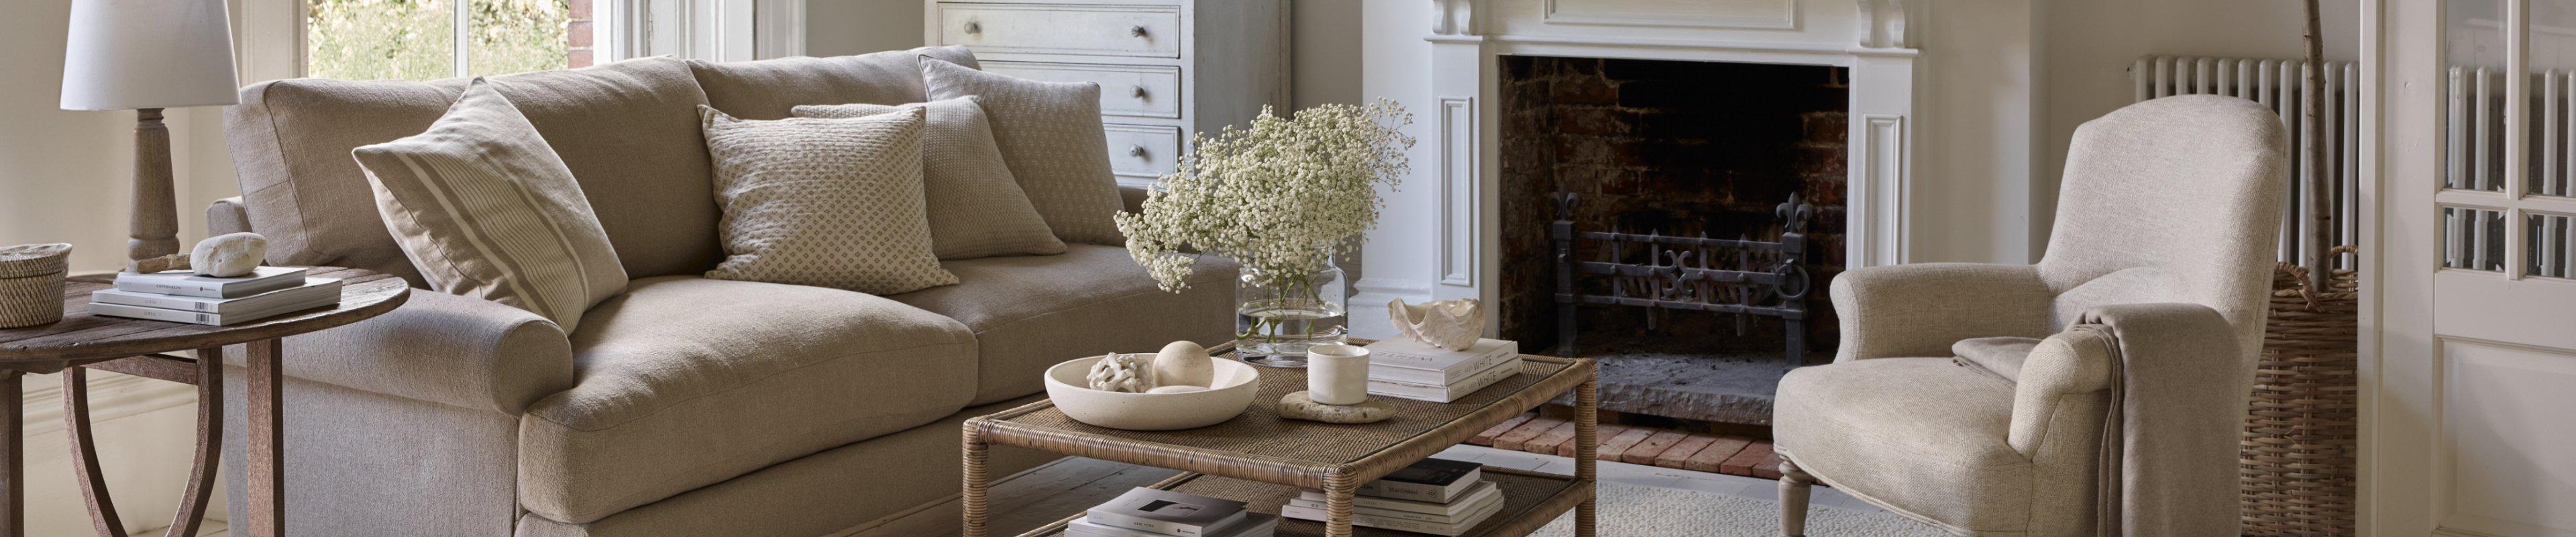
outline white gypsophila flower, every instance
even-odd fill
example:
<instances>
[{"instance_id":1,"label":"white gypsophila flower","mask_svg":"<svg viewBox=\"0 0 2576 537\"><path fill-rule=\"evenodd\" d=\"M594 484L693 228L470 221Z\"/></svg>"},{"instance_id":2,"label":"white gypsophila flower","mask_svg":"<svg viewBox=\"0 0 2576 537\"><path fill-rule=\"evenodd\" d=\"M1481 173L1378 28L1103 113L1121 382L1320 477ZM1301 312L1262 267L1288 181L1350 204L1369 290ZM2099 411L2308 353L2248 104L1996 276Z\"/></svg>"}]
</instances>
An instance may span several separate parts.
<instances>
[{"instance_id":1,"label":"white gypsophila flower","mask_svg":"<svg viewBox=\"0 0 2576 537\"><path fill-rule=\"evenodd\" d=\"M1114 217L1132 256L1167 292L1183 290L1197 255L1220 255L1238 262L1259 285L1276 285L1319 269L1334 251L1355 246L1358 241L1345 240L1373 229L1382 206L1378 186L1393 189L1410 168L1406 153L1415 141L1400 129L1412 123L1412 114L1393 101L1381 98L1367 105L1329 104L1305 109L1283 119L1266 106L1247 127L1229 126L1216 134L1200 133L1177 171L1160 177L1160 188L1150 193L1139 214L1120 213Z\"/></svg>"}]
</instances>

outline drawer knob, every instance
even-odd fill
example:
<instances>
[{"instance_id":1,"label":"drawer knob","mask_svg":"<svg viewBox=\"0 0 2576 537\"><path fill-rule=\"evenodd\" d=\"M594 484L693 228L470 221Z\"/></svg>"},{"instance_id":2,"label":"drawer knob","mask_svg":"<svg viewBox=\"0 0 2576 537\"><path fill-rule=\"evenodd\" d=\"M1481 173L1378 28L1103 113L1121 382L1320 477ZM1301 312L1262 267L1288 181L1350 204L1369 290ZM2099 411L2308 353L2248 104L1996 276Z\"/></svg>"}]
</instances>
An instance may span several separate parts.
<instances>
[{"instance_id":1,"label":"drawer knob","mask_svg":"<svg viewBox=\"0 0 2576 537\"><path fill-rule=\"evenodd\" d=\"M1138 158L1145 158L1147 155L1147 149L1140 145L1131 145L1127 155Z\"/></svg>"},{"instance_id":2,"label":"drawer knob","mask_svg":"<svg viewBox=\"0 0 2576 537\"><path fill-rule=\"evenodd\" d=\"M1131 94L1134 98L1141 99L1149 98L1150 93L1147 87L1141 85L1137 85L1132 88Z\"/></svg>"},{"instance_id":3,"label":"drawer knob","mask_svg":"<svg viewBox=\"0 0 2576 537\"><path fill-rule=\"evenodd\" d=\"M1130 32L1131 36L1138 37L1147 37L1149 34L1148 28L1142 25L1131 26Z\"/></svg>"},{"instance_id":4,"label":"drawer knob","mask_svg":"<svg viewBox=\"0 0 2576 537\"><path fill-rule=\"evenodd\" d=\"M981 30L980 23L975 21L968 21L964 23L963 28L964 32L970 34L980 34Z\"/></svg>"}]
</instances>

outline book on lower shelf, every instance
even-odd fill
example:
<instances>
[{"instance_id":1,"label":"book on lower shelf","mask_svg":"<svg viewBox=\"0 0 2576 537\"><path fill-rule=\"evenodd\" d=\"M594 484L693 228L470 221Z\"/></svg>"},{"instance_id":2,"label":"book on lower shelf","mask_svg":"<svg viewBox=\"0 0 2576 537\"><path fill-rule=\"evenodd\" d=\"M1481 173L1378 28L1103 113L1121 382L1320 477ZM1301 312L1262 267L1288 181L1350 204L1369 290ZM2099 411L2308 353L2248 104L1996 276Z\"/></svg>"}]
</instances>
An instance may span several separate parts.
<instances>
[{"instance_id":1,"label":"book on lower shelf","mask_svg":"<svg viewBox=\"0 0 2576 537\"><path fill-rule=\"evenodd\" d=\"M1454 537L1472 529L1501 510L1504 499L1498 484L1482 479L1481 464L1439 459L1425 459L1380 479L1363 484L1352 504L1352 524L1358 526ZM1326 495L1321 491L1307 490L1281 507L1281 515L1288 518L1326 522L1329 505Z\"/></svg>"},{"instance_id":2,"label":"book on lower shelf","mask_svg":"<svg viewBox=\"0 0 2576 537\"><path fill-rule=\"evenodd\" d=\"M1138 487L1110 501L1087 510L1084 517L1068 524L1066 534L1090 537L1268 537L1275 532L1278 516L1248 512L1243 502L1157 489Z\"/></svg>"},{"instance_id":3,"label":"book on lower shelf","mask_svg":"<svg viewBox=\"0 0 2576 537\"><path fill-rule=\"evenodd\" d=\"M285 286L259 292L244 294L232 293L240 287L193 287L203 292L199 295L152 292L137 289L166 289L166 285L129 282L128 276L157 276L171 273L148 275L121 274L115 287L91 292L90 312L96 315L221 326L245 323L310 309L336 305L341 297L342 280L326 278L304 278L304 269L288 269L284 272L264 270L272 267L263 267L263 274L282 274L286 276L250 276L245 279L267 279L266 287ZM201 294L235 294L229 298Z\"/></svg>"},{"instance_id":4,"label":"book on lower shelf","mask_svg":"<svg viewBox=\"0 0 2576 537\"><path fill-rule=\"evenodd\" d=\"M1467 493L1481 478L1481 464L1434 458L1426 458L1386 476L1363 484L1357 491L1359 496L1445 504Z\"/></svg>"},{"instance_id":5,"label":"book on lower shelf","mask_svg":"<svg viewBox=\"0 0 2576 537\"><path fill-rule=\"evenodd\" d=\"M1367 496L1356 497L1354 503L1355 513L1391 518L1443 524L1467 523L1473 511L1483 508L1486 503L1498 502L1501 496L1499 487L1491 481L1476 480L1467 493L1448 503L1406 500ZM1288 503L1292 506L1326 510L1329 501L1321 491L1307 490Z\"/></svg>"}]
</instances>

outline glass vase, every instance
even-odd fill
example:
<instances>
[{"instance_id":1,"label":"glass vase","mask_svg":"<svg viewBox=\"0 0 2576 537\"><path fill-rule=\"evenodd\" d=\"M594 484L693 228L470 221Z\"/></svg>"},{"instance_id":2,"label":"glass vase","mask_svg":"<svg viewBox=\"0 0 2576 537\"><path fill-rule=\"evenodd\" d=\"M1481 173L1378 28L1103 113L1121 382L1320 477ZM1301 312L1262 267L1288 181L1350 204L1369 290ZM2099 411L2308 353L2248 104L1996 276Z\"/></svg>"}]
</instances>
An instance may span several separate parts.
<instances>
[{"instance_id":1,"label":"glass vase","mask_svg":"<svg viewBox=\"0 0 2576 537\"><path fill-rule=\"evenodd\" d=\"M1318 345L1339 344L1347 341L1345 274L1328 256L1322 266L1292 277L1269 279L1250 267L1244 269L1237 287L1237 327L1238 355L1245 363L1274 367L1305 367L1308 348Z\"/></svg>"}]
</instances>

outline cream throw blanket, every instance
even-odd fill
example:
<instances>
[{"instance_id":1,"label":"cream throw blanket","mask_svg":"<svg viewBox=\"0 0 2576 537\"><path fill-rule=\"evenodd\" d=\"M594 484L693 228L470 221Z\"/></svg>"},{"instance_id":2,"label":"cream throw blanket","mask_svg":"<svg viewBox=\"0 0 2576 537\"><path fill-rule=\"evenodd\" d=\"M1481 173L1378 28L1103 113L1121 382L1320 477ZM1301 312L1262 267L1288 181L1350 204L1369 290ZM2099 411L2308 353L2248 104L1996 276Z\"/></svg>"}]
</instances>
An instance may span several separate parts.
<instances>
[{"instance_id":1,"label":"cream throw blanket","mask_svg":"<svg viewBox=\"0 0 2576 537\"><path fill-rule=\"evenodd\" d=\"M2237 440L2245 411L2253 361L2244 358L2229 324L2215 311L2199 305L2166 303L2106 306L2088 310L2071 330L2094 331L2110 337L2084 338L2107 346L2112 365L2112 400L2105 418L2101 451L2098 536L2231 536L2239 534Z\"/></svg>"}]
</instances>

